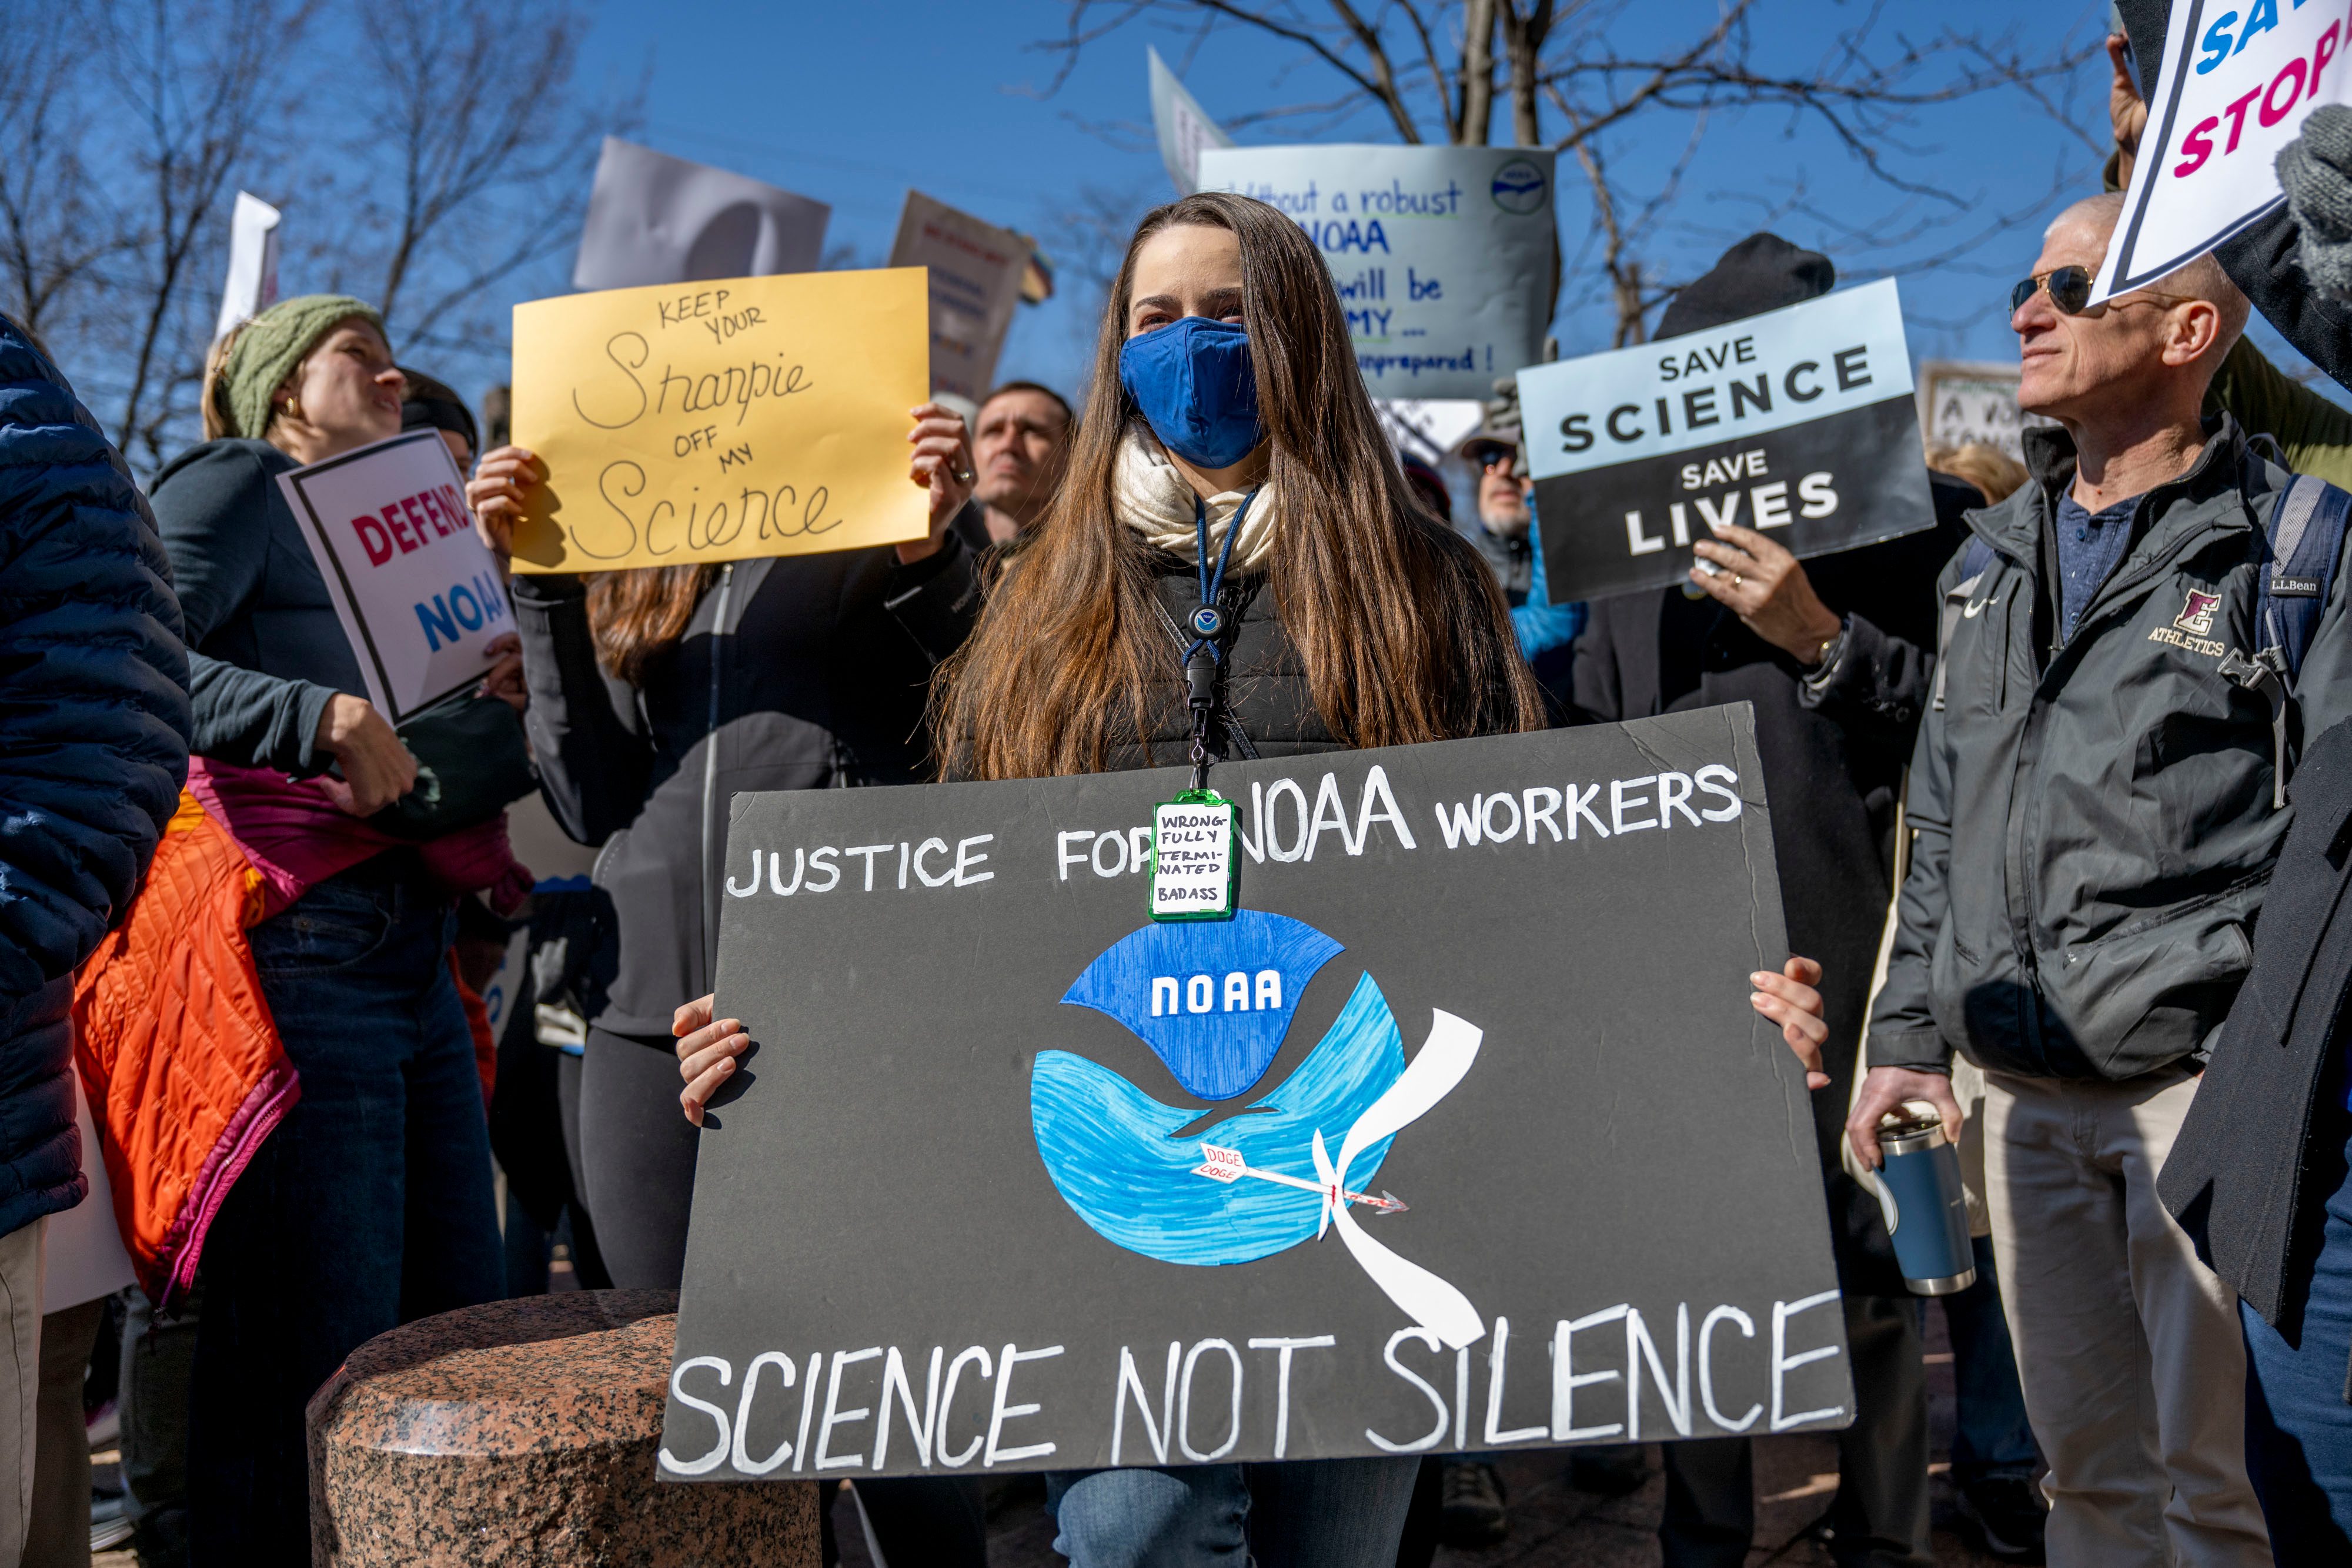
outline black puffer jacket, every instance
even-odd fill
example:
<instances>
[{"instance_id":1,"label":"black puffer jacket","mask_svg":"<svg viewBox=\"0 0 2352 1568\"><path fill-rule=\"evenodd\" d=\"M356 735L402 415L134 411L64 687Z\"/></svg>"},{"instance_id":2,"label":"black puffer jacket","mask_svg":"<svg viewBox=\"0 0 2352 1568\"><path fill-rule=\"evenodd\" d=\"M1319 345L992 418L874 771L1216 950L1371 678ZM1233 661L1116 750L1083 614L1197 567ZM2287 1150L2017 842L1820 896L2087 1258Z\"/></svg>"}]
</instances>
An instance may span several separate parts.
<instances>
[{"instance_id":1,"label":"black puffer jacket","mask_svg":"<svg viewBox=\"0 0 2352 1568\"><path fill-rule=\"evenodd\" d=\"M740 561L723 568L677 643L651 662L640 688L606 680L596 662L582 580L569 575L518 575L512 588L530 699L526 720L548 805L566 831L582 843L604 843L593 878L614 902L621 956L605 1010L592 1021L612 1033L667 1036L675 1007L711 990L729 804L734 792L918 782L932 765L923 715L932 667L960 645L977 612L970 551L951 531L941 550L910 567L884 549Z\"/></svg>"},{"instance_id":2,"label":"black puffer jacket","mask_svg":"<svg viewBox=\"0 0 2352 1568\"><path fill-rule=\"evenodd\" d=\"M1910 816L1916 844L1887 977L1870 1022L1871 1064L1943 1070L1955 1045L1981 1067L2029 1076L2124 1081L2202 1050L2229 1010L2251 962L2251 933L2293 810L2273 810L2273 735L2268 702L2221 673L2228 654L2256 650L2255 610L2271 509L2290 476L2252 453L2226 413L2208 422L2208 441L2190 468L2141 498L2129 547L2063 647L2053 646L2053 498L2074 476L2074 449L2062 431L2029 430L2022 439L2033 481L1968 521L1995 554L1958 614L1943 656L1944 704L1926 717L1911 772ZM2317 735L2352 713L2352 634L2347 629L2347 575L2339 569L2300 669L2294 714L2302 734ZM1938 582L1944 594L1956 591L1965 559L1954 559Z\"/></svg>"},{"instance_id":3,"label":"black puffer jacket","mask_svg":"<svg viewBox=\"0 0 2352 1568\"><path fill-rule=\"evenodd\" d=\"M147 507L124 464L58 371L13 322L0 317L0 1235L78 1202L86 1189L77 1137L68 1012L71 973L128 910L186 775L190 723L187 662L169 568Z\"/></svg>"}]
</instances>

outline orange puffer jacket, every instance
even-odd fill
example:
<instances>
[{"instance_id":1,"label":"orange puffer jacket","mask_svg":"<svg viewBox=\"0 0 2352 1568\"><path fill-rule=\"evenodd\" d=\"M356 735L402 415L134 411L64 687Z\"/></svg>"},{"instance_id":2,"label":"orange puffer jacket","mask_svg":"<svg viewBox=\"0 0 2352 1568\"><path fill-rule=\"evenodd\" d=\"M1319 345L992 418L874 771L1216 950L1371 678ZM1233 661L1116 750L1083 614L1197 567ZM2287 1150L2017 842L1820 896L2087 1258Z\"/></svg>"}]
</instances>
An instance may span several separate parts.
<instances>
[{"instance_id":1,"label":"orange puffer jacket","mask_svg":"<svg viewBox=\"0 0 2352 1568\"><path fill-rule=\"evenodd\" d=\"M145 1291L160 1310L194 1281L205 1230L240 1172L300 1095L297 1074L278 1038L244 932L265 913L265 882L222 825L184 792L131 913L77 974L73 1006L78 1063L100 1131L118 1223Z\"/></svg>"}]
</instances>

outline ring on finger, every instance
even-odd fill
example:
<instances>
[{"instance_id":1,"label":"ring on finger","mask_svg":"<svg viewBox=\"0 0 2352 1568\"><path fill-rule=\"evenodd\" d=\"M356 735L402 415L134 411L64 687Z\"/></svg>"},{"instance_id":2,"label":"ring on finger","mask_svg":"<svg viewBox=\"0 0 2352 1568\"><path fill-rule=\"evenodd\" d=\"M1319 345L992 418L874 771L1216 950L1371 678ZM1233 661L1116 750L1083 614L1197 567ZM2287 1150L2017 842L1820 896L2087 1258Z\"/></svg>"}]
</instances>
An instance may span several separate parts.
<instances>
[{"instance_id":1,"label":"ring on finger","mask_svg":"<svg viewBox=\"0 0 2352 1568\"><path fill-rule=\"evenodd\" d=\"M1732 579L1735 589L1744 587L1744 578L1740 573L1734 572Z\"/></svg>"},{"instance_id":2,"label":"ring on finger","mask_svg":"<svg viewBox=\"0 0 2352 1568\"><path fill-rule=\"evenodd\" d=\"M954 479L961 485L969 485L974 482L975 476L973 471L967 467L959 467L954 472Z\"/></svg>"}]
</instances>

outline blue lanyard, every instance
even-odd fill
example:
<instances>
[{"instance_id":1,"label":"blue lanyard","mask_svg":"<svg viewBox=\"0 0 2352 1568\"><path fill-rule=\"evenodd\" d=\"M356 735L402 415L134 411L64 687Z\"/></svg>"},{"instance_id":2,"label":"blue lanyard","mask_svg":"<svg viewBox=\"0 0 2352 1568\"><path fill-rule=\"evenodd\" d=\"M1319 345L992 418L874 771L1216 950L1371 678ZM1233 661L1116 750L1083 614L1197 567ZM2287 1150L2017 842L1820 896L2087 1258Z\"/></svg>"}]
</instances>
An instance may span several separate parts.
<instances>
[{"instance_id":1,"label":"blue lanyard","mask_svg":"<svg viewBox=\"0 0 2352 1568\"><path fill-rule=\"evenodd\" d=\"M1209 759L1205 743L1215 704L1215 674L1225 651L1218 640L1227 628L1219 600L1234 544L1259 490L1255 486L1235 508L1213 571L1209 564L1209 531L1204 501L1196 496L1196 570L1201 601L1187 620L1195 640L1181 655L1195 724L1190 757L1194 769L1192 789L1205 790Z\"/></svg>"}]
</instances>

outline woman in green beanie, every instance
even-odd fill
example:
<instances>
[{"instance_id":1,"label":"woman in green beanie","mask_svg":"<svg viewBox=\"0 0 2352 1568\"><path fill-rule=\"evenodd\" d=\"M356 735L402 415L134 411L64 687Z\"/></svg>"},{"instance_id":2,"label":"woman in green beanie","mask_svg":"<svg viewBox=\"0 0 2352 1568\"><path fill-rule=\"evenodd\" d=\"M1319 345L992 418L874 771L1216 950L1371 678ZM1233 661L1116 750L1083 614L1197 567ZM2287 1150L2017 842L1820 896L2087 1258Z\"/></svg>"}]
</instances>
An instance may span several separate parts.
<instances>
[{"instance_id":1,"label":"woman in green beanie","mask_svg":"<svg viewBox=\"0 0 2352 1568\"><path fill-rule=\"evenodd\" d=\"M204 1291L192 1396L188 1483L194 1564L293 1565L310 1561L303 1412L309 1396L360 1343L408 1319L504 1295L486 1125L472 1037L448 961L454 905L413 849L402 846L320 881L246 935L277 1031L299 1078L300 1097L234 1183L204 1240ZM207 762L314 779L344 811L369 816L414 787L416 763L364 695L366 685L321 576L276 482L278 475L400 434L404 387L376 309L355 298L310 295L274 305L215 350L202 400L206 440L165 466L151 496L186 620L194 691L194 753Z\"/></svg>"}]
</instances>

